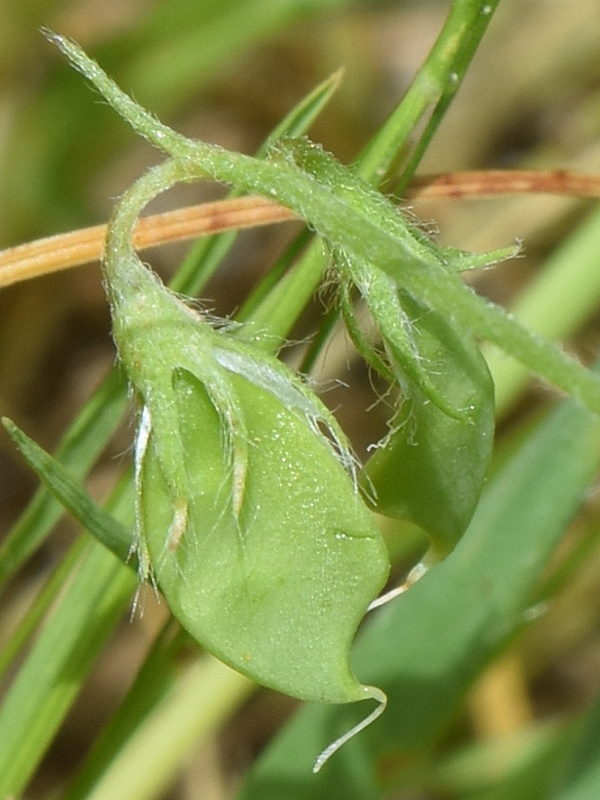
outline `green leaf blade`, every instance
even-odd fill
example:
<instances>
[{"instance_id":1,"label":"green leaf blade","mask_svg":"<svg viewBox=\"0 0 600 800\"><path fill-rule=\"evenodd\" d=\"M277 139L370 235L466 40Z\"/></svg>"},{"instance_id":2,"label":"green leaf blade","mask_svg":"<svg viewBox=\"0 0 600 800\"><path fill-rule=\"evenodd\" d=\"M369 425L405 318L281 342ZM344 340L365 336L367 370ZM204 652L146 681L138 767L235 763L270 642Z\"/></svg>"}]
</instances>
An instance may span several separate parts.
<instances>
[{"instance_id":1,"label":"green leaf blade","mask_svg":"<svg viewBox=\"0 0 600 800\"><path fill-rule=\"evenodd\" d=\"M70 511L77 520L93 535L125 563L131 554L131 533L113 517L95 504L63 466L28 437L10 420L2 419L4 426L11 437L30 466L46 486L55 496L64 508Z\"/></svg>"},{"instance_id":2,"label":"green leaf blade","mask_svg":"<svg viewBox=\"0 0 600 800\"><path fill-rule=\"evenodd\" d=\"M9 690L0 709L0 797L19 796L29 781L58 727L81 688L91 666L107 636L111 633L135 588L137 577L104 548L95 545L85 556L60 604L46 625Z\"/></svg>"},{"instance_id":3,"label":"green leaf blade","mask_svg":"<svg viewBox=\"0 0 600 800\"><path fill-rule=\"evenodd\" d=\"M102 386L93 394L65 434L57 450L57 457L74 477L83 477L106 445L109 437L122 415L125 407L125 387L122 374L115 369ZM0 546L0 590L47 536L63 512L61 505L44 489L39 489L28 507L15 524Z\"/></svg>"},{"instance_id":4,"label":"green leaf blade","mask_svg":"<svg viewBox=\"0 0 600 800\"><path fill-rule=\"evenodd\" d=\"M591 710L587 715L583 729L577 739L570 755L569 761L559 788L552 796L552 800L593 800L597 797L600 786L600 702L598 698Z\"/></svg>"}]
</instances>

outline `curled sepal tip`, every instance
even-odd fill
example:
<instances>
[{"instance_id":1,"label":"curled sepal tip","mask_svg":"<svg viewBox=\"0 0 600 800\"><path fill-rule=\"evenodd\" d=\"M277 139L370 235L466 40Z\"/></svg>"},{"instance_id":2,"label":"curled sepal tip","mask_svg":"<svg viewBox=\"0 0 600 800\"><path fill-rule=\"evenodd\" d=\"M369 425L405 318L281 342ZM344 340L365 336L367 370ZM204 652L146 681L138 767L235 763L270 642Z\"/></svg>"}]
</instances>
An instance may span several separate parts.
<instances>
[{"instance_id":1,"label":"curled sepal tip","mask_svg":"<svg viewBox=\"0 0 600 800\"><path fill-rule=\"evenodd\" d=\"M387 697L381 689L373 686L363 686L363 698L376 700L378 704L370 714L329 745L322 752L317 758L313 766L313 773L318 773L327 761L345 744L351 739L370 725L385 711L387 704Z\"/></svg>"}]
</instances>

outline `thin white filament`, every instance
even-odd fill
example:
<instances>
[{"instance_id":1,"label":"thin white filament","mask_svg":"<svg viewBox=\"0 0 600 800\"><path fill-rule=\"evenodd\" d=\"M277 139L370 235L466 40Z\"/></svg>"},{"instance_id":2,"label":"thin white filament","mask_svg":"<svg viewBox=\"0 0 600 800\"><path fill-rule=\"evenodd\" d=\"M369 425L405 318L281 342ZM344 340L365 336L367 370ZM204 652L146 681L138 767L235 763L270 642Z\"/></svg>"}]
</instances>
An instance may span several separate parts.
<instances>
[{"instance_id":1,"label":"thin white filament","mask_svg":"<svg viewBox=\"0 0 600 800\"><path fill-rule=\"evenodd\" d=\"M420 562L410 571L406 579L401 585L390 590L377 598L368 606L367 611L368 612L388 603L411 588L428 570L426 565Z\"/></svg>"},{"instance_id":2,"label":"thin white filament","mask_svg":"<svg viewBox=\"0 0 600 800\"><path fill-rule=\"evenodd\" d=\"M406 582L401 585L392 589L376 598L375 600L371 602L367 609L367 613L379 607L388 603L400 595L406 592L410 587Z\"/></svg>"},{"instance_id":3,"label":"thin white filament","mask_svg":"<svg viewBox=\"0 0 600 800\"><path fill-rule=\"evenodd\" d=\"M385 710L387 703L387 697L383 691L376 687L370 686L363 687L365 694L365 699L373 699L377 701L379 705L364 719L328 746L317 758L313 767L313 773L318 773L331 756L356 735L362 731L378 718Z\"/></svg>"},{"instance_id":4,"label":"thin white filament","mask_svg":"<svg viewBox=\"0 0 600 800\"><path fill-rule=\"evenodd\" d=\"M150 570L149 559L144 538L143 525L143 517L141 507L143 462L148 448L152 427L152 420L150 411L147 405L143 405L134 446L134 483L136 492L135 515L135 534L131 548L137 551L140 579L147 580Z\"/></svg>"}]
</instances>

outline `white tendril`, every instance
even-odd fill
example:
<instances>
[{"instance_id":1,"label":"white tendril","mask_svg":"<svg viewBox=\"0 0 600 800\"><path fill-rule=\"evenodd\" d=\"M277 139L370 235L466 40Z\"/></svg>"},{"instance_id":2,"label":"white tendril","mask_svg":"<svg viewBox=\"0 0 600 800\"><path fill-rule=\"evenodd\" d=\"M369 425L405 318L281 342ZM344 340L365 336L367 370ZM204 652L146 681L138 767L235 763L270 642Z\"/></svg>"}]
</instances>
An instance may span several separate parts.
<instances>
[{"instance_id":1,"label":"white tendril","mask_svg":"<svg viewBox=\"0 0 600 800\"><path fill-rule=\"evenodd\" d=\"M365 699L373 699L377 701L379 705L364 719L332 743L317 757L312 770L315 774L319 772L323 766L330 758L337 751L347 742L377 719L384 711L387 705L387 697L383 691L376 687L370 686L364 686Z\"/></svg>"}]
</instances>

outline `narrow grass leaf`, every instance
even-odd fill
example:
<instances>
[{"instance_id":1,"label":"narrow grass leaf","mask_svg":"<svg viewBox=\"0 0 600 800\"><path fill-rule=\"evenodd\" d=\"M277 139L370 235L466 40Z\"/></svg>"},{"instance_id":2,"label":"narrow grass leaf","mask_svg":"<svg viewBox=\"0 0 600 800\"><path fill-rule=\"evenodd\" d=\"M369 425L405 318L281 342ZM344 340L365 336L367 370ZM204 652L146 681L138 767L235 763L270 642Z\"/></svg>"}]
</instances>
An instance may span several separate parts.
<instances>
[{"instance_id":1,"label":"narrow grass leaf","mask_svg":"<svg viewBox=\"0 0 600 800\"><path fill-rule=\"evenodd\" d=\"M578 738L572 751L566 771L566 776L561 783L561 787L552 796L552 800L596 800L600 790L600 698L589 713L583 731Z\"/></svg>"},{"instance_id":2,"label":"narrow grass leaf","mask_svg":"<svg viewBox=\"0 0 600 800\"><path fill-rule=\"evenodd\" d=\"M131 553L131 532L123 526L110 514L94 503L85 491L59 462L47 453L17 427L13 422L5 418L1 421L7 431L32 469L65 509L69 510L82 526L122 561L127 562Z\"/></svg>"},{"instance_id":3,"label":"narrow grass leaf","mask_svg":"<svg viewBox=\"0 0 600 800\"><path fill-rule=\"evenodd\" d=\"M254 687L252 682L215 659L205 655L185 667L172 685L171 689L151 710L125 743L121 750L85 796L86 800L114 800L121 797L130 800L151 800L169 791L169 787L177 777L181 765L189 754L193 755L198 745L216 735L228 718L242 703Z\"/></svg>"},{"instance_id":4,"label":"narrow grass leaf","mask_svg":"<svg viewBox=\"0 0 600 800\"><path fill-rule=\"evenodd\" d=\"M80 537L56 567L27 610L26 614L19 623L17 627L3 643L0 655L0 678L2 678L13 663L15 659L26 646L69 579L75 566L80 559L89 542L86 537Z\"/></svg>"},{"instance_id":5,"label":"narrow grass leaf","mask_svg":"<svg viewBox=\"0 0 600 800\"><path fill-rule=\"evenodd\" d=\"M94 545L81 563L59 606L55 609L5 696L0 712L0 797L19 796L23 792L66 713L79 692L98 653L119 619L137 584L137 576L101 545Z\"/></svg>"},{"instance_id":6,"label":"narrow grass leaf","mask_svg":"<svg viewBox=\"0 0 600 800\"><path fill-rule=\"evenodd\" d=\"M122 374L115 370L87 402L65 434L57 450L56 457L74 478L83 478L106 445L125 409L125 387ZM0 590L49 534L63 512L63 508L46 489L39 489L28 506L0 546Z\"/></svg>"},{"instance_id":7,"label":"narrow grass leaf","mask_svg":"<svg viewBox=\"0 0 600 800\"><path fill-rule=\"evenodd\" d=\"M82 800L98 782L111 763L118 755L124 746L154 707L167 695L177 678L177 662L182 650L189 644L189 637L179 626L171 615L153 642L129 690L93 744L84 761L65 793L63 800ZM165 731L164 736L165 742L169 737L170 731Z\"/></svg>"}]
</instances>

